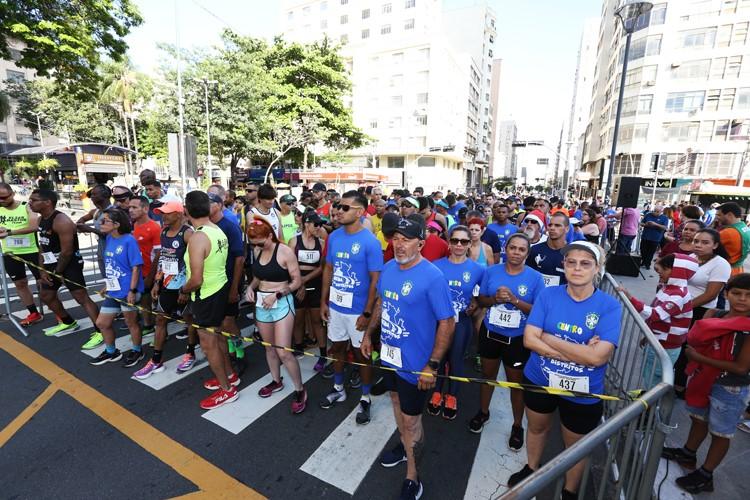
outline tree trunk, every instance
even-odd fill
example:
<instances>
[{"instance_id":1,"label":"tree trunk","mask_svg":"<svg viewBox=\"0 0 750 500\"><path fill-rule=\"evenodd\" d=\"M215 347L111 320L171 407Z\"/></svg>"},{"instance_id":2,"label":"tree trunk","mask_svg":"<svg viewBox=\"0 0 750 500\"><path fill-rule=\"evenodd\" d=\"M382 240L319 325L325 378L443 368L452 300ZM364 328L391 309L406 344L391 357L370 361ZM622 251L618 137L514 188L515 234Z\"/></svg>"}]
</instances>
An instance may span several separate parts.
<instances>
[{"instance_id":1,"label":"tree trunk","mask_svg":"<svg viewBox=\"0 0 750 500\"><path fill-rule=\"evenodd\" d=\"M130 152L131 147L130 142L129 127L127 117L123 111L122 117L124 124L124 129L126 142L126 146L128 151L125 156L126 160L126 176L129 176L131 174L130 161Z\"/></svg>"},{"instance_id":2,"label":"tree trunk","mask_svg":"<svg viewBox=\"0 0 750 500\"><path fill-rule=\"evenodd\" d=\"M133 137L134 149L136 153L136 157L138 154L138 147L136 129L135 125L134 116L131 114L130 118L131 122L132 133Z\"/></svg>"},{"instance_id":3,"label":"tree trunk","mask_svg":"<svg viewBox=\"0 0 750 500\"><path fill-rule=\"evenodd\" d=\"M307 170L308 154L307 145L304 145L303 148L303 160L302 171Z\"/></svg>"}]
</instances>

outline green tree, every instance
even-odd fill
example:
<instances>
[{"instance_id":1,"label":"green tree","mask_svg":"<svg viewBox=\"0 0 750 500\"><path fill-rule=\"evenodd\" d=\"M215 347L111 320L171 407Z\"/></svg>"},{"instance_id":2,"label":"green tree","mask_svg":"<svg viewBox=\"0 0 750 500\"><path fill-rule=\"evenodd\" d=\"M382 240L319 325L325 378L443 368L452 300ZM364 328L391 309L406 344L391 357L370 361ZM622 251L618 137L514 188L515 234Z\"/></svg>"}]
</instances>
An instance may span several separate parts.
<instances>
[{"instance_id":1,"label":"green tree","mask_svg":"<svg viewBox=\"0 0 750 500\"><path fill-rule=\"evenodd\" d=\"M9 117L12 111L9 96L4 92L0 91L0 121L4 121L5 119Z\"/></svg>"},{"instance_id":2,"label":"green tree","mask_svg":"<svg viewBox=\"0 0 750 500\"><path fill-rule=\"evenodd\" d=\"M99 76L96 70L103 55L117 61L124 55L127 49L125 38L132 28L141 24L142 19L136 7L128 0L54 0L34 1L0 0L0 58L11 59L11 41L16 40L21 42L20 58L13 56L19 66L34 69L39 76L53 76L60 85L60 89L73 94L95 95Z\"/></svg>"}]
</instances>

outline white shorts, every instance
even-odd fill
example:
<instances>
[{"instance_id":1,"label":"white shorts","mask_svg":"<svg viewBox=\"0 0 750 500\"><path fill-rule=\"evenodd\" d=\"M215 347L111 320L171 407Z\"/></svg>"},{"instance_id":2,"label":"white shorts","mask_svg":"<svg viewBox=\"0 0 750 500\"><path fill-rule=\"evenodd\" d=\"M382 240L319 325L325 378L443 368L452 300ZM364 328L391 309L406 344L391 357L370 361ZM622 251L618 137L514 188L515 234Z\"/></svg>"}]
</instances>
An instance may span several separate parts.
<instances>
[{"instance_id":1,"label":"white shorts","mask_svg":"<svg viewBox=\"0 0 750 500\"><path fill-rule=\"evenodd\" d=\"M359 348L363 339L364 331L360 331L356 329L356 321L359 316L358 314L345 314L330 308L329 311L330 315L330 319L328 323L328 338L333 342L340 342L351 341L353 348Z\"/></svg>"}]
</instances>

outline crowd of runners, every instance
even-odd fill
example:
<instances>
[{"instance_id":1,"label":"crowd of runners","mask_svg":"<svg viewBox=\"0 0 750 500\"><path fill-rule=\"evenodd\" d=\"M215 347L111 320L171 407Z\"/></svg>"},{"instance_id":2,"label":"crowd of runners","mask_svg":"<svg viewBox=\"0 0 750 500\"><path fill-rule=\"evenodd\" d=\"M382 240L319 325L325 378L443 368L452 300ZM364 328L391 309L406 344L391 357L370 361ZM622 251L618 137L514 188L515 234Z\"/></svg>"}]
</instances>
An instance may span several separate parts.
<instances>
[{"instance_id":1,"label":"crowd of runners","mask_svg":"<svg viewBox=\"0 0 750 500\"><path fill-rule=\"evenodd\" d=\"M318 395L318 408L327 409L358 396L357 425L369 424L371 396L389 392L401 441L379 459L385 468L407 463L401 498L419 498L423 492L418 466L425 445L422 414L455 420L460 403L474 413L467 430L479 434L490 419L491 385L481 385L478 401L461 395L461 382L433 375L465 376L472 363L484 379L497 380L501 363L508 381L593 394L604 394L604 374L620 337L621 303L597 288L609 246L616 244L618 254L632 251L632 229L641 232L642 265L647 267L658 250L655 268L664 284L650 306L631 298L678 367L683 360L714 368L715 378L704 377L700 398L687 386L694 427L684 448L665 448L665 456L695 468L695 452L709 431L713 440L706 464L677 482L692 492L707 489L748 400L750 349L742 333L750 311L750 276L741 267L750 248L750 236L736 205L729 203L704 214L690 204L681 208L682 220L668 221L658 205L644 215L637 209L608 210L600 201L567 204L555 198L489 194L474 196L395 189L387 197L379 185L339 193L317 182L299 195L280 194L269 184L248 184L242 196L215 183L205 191L191 191L182 199L165 194L151 171L144 170L136 187L96 185L87 194L95 208L76 221L57 209L58 195L53 190L35 189L26 203L15 199L11 185L0 184L0 232L5 268L29 314L20 323L27 328L43 320L27 280L27 268L38 282L42 302L55 316L58 324L43 331L48 337L79 329L78 319L70 316L57 295L64 284L96 327L82 349L105 348L90 364L123 363L138 380L157 376L165 369L162 354L169 322L180 318L190 326L177 337L186 340L185 354L176 371L192 370L198 347L204 353L214 377L202 383L209 395L200 401L201 408L213 409L236 401L241 380L236 360L245 356L237 322L241 303L252 303L257 340L262 340L272 381L257 392L264 399L292 384L291 413L303 413L309 404L297 356L307 350L319 357L313 369L333 381L330 393ZM519 483L538 468L557 411L564 445L568 448L599 425L604 411L601 399L561 396L510 389L512 415L507 446L517 452L526 444L527 464L509 478L509 487ZM105 282L100 305L88 296L78 233L96 234L98 267ZM567 472L562 498L575 498L586 463L581 462ZM133 345L124 353L116 348L116 319L123 318ZM735 333L720 357L709 350L717 330ZM688 335L690 324L704 315L709 323L699 323L702 343L693 345ZM653 349L642 369L657 383ZM708 400L719 400L732 411L716 415ZM722 233L705 227L708 214L723 226ZM142 345L144 335L154 332L152 347ZM727 299L727 312L716 300ZM290 380L281 377L282 363Z\"/></svg>"}]
</instances>

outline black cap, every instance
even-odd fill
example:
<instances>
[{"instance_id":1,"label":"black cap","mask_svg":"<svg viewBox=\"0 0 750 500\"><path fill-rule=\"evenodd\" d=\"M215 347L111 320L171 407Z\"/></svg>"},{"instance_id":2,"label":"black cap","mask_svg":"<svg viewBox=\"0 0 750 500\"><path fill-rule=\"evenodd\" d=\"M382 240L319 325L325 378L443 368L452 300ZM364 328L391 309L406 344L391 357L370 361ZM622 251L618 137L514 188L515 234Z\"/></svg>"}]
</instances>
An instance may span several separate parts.
<instances>
[{"instance_id":1,"label":"black cap","mask_svg":"<svg viewBox=\"0 0 750 500\"><path fill-rule=\"evenodd\" d=\"M320 191L326 191L327 189L325 184L318 182L313 185L312 190L313 192Z\"/></svg>"},{"instance_id":2,"label":"black cap","mask_svg":"<svg viewBox=\"0 0 750 500\"><path fill-rule=\"evenodd\" d=\"M425 228L424 223L412 218L400 218L393 232L399 233L410 239L416 239L425 240Z\"/></svg>"},{"instance_id":3,"label":"black cap","mask_svg":"<svg viewBox=\"0 0 750 500\"><path fill-rule=\"evenodd\" d=\"M322 225L324 222L318 214L314 211L309 211L303 214L302 221L304 224L309 222L315 224Z\"/></svg>"},{"instance_id":4,"label":"black cap","mask_svg":"<svg viewBox=\"0 0 750 500\"><path fill-rule=\"evenodd\" d=\"M207 193L210 202L215 203L222 204L223 206L223 201L220 196L214 193Z\"/></svg>"},{"instance_id":5,"label":"black cap","mask_svg":"<svg viewBox=\"0 0 750 500\"><path fill-rule=\"evenodd\" d=\"M382 220L381 230L385 237L392 237L398 224L400 217L397 213L391 212L387 212L383 215Z\"/></svg>"}]
</instances>

